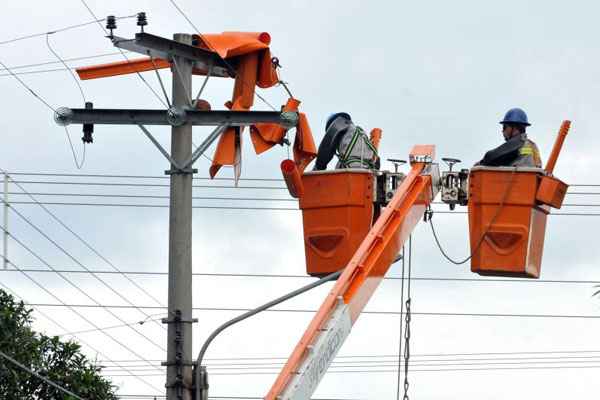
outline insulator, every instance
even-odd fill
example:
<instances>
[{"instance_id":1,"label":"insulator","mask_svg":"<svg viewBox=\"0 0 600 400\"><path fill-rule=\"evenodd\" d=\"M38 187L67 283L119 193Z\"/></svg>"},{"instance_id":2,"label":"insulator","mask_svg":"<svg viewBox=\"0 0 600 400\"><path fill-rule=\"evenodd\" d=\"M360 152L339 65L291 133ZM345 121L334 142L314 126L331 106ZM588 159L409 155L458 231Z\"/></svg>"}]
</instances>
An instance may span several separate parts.
<instances>
[{"instance_id":1,"label":"insulator","mask_svg":"<svg viewBox=\"0 0 600 400\"><path fill-rule=\"evenodd\" d=\"M145 12L139 12L137 15L137 25L141 27L142 33L143 31L144 26L148 25L147 17Z\"/></svg>"},{"instance_id":2,"label":"insulator","mask_svg":"<svg viewBox=\"0 0 600 400\"><path fill-rule=\"evenodd\" d=\"M115 16L111 15L106 18L107 24L106 23L106 28L112 31L113 30L117 28L116 20Z\"/></svg>"}]
</instances>

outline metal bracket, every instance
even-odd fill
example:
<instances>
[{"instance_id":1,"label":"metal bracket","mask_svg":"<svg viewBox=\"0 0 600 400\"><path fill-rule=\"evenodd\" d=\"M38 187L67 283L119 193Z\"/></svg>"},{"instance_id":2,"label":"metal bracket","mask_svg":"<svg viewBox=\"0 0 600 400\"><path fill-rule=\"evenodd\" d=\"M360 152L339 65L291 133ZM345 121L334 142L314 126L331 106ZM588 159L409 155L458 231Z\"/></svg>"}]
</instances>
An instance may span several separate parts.
<instances>
[{"instance_id":1,"label":"metal bracket","mask_svg":"<svg viewBox=\"0 0 600 400\"><path fill-rule=\"evenodd\" d=\"M167 318L164 318L160 320L163 324L180 323L197 323L199 319L195 318L190 319L192 320L180 318L169 319Z\"/></svg>"},{"instance_id":2,"label":"metal bracket","mask_svg":"<svg viewBox=\"0 0 600 400\"><path fill-rule=\"evenodd\" d=\"M197 364L197 362L196 361L192 361L186 362L187 361L177 362L173 362L163 361L162 363L161 361L161 366L184 365L182 366L196 366Z\"/></svg>"},{"instance_id":3,"label":"metal bracket","mask_svg":"<svg viewBox=\"0 0 600 400\"><path fill-rule=\"evenodd\" d=\"M166 170L164 171L165 175L178 175L193 174L198 173L198 169L194 168L182 168L178 169L174 169Z\"/></svg>"},{"instance_id":4,"label":"metal bracket","mask_svg":"<svg viewBox=\"0 0 600 400\"><path fill-rule=\"evenodd\" d=\"M196 67L202 69L207 69L211 62L213 63L213 75L224 77L234 77L236 73L231 64L224 61L217 53L194 46L178 42L173 40L142 32L135 35L135 39L130 39L114 36L112 40L114 46L141 54L163 59L170 60L175 56L181 57L194 62Z\"/></svg>"}]
</instances>

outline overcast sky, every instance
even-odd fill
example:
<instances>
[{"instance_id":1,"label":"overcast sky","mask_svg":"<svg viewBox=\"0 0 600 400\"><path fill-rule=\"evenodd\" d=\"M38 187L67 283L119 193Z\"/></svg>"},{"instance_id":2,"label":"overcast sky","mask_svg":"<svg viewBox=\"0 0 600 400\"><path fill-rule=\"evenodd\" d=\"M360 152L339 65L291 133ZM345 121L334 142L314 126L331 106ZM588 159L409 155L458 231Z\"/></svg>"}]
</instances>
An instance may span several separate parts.
<instances>
[{"instance_id":1,"label":"overcast sky","mask_svg":"<svg viewBox=\"0 0 600 400\"><path fill-rule=\"evenodd\" d=\"M420 2L246 1L210 2L177 0L201 32L266 31L272 35L271 51L282 61L282 75L308 115L317 143L323 135L323 123L331 112L346 111L364 128L382 127L381 158L405 158L413 144L435 143L438 155L458 157L468 167L501 142L499 121L507 109L518 105L526 110L532 123L530 134L546 159L562 119L572 119L574 124L554 173L571 184L599 184L598 137L600 94L597 15L600 7L589 1ZM581 351L586 353L502 355L495 363L511 363L515 357L546 357L538 364L486 364L487 368L544 367L540 369L508 369L409 373L411 397L421 399L595 399L600 388L597 378L598 358L549 359L556 356L581 357L600 356L600 320L579 318L517 318L415 315L410 348L418 361L425 354L438 354ZM87 147L84 168L76 169L64 130L54 124L51 112L9 76L1 75L0 168L11 172L149 175L158 179L13 176L22 181L153 183L167 184L161 175L168 165L146 138L134 127L96 127L94 144ZM304 274L301 216L298 211L194 209L193 272ZM413 282L413 312L588 315L600 317L593 284L490 282L417 281ZM167 271L168 209L53 205L47 207L116 267L126 271ZM545 280L598 280L597 217L557 216L549 217L542 274ZM211 345L207 358L288 357L311 317L308 313L277 313L262 314L227 331ZM12 212L8 230L54 268L110 270L110 266L35 205L14 204L17 210L71 254L71 259ZM194 307L249 308L311 281L303 278L242 278L198 276L194 278ZM0 41L86 22L92 18L79 0L22 1L4 4ZM359 372L331 373L325 377L314 397L348 399L396 399L396 381L393 358L384 368L381 357L359 362ZM339 356L397 355L399 316L365 314L359 319ZM168 1L87 0L97 16L148 13L148 32L167 37L176 32L194 32ZM158 108L161 104L135 75L81 82L86 98L98 107ZM446 263L435 247L428 225L420 224L413 237L414 277L477 278L465 267ZM115 52L98 26L92 25L49 36L54 50L66 59ZM80 107L83 101L74 80L66 71L19 75L52 106ZM96 331L76 335L95 348L83 347L92 358L130 361L130 368L156 387L165 385L160 371L147 371L138 357ZM211 396L265 396L276 375L217 375L229 371L215 369L211 377ZM42 36L1 46L0 61L10 66L56 61ZM32 193L168 195L167 187L112 187L22 183ZM245 141L242 178L280 178L279 162L288 155L280 146L257 158L249 140ZM443 243L455 258L468 255L466 215L437 214L434 218ZM36 311L35 327L51 335L93 328L64 307L38 307L64 327L58 327ZM57 302L35 286L17 271L0 272L0 282L32 304ZM106 331L158 367L165 353L126 327ZM54 273L30 274L68 305L93 303ZM127 304L90 275L67 273L68 278L101 304ZM195 196L289 198L285 190L228 188L195 188ZM386 280L366 308L372 311L400 311L400 280ZM239 312L195 311L201 322L194 326L194 355L210 331ZM109 285L138 306L160 305L118 274L101 276ZM36 195L42 201L57 202L168 204L167 200ZM130 276L163 305L167 302L166 276ZM231 80L211 79L205 96L216 109L230 98ZM159 392L131 377L113 377L120 394L151 395ZM294 201L194 201L196 205L296 207ZM8 256L19 267L46 267L11 239ZM316 309L330 286L293 300L285 308ZM102 328L121 324L104 310L81 308L82 313ZM164 348L167 336L162 328L148 321L136 328ZM281 87L260 92L277 107L287 100ZM128 323L146 318L137 310L116 309L112 312ZM568 195L568 204L600 204L595 195ZM128 37L137 31L134 19L119 21L118 35ZM450 356L458 369L478 369L465 360L476 356ZM73 66L120 60L119 55L68 63ZM81 158L81 132L74 126L70 131L77 155ZM169 143L169 128L151 128L165 146ZM198 160L199 178L208 176L209 161ZM565 207L561 212L597 212L595 207ZM242 182L242 186L282 186L282 182ZM198 144L209 131L196 127L193 140ZM201 185L233 186L231 181L197 182ZM61 68L58 63L14 72ZM158 82L151 72L143 76L158 91ZM145 309L146 313L160 319L164 309ZM576 187L572 191L593 192L596 188ZM231 177L232 169L223 169L219 177ZM399 266L393 266L388 275L399 276ZM26 201L27 197L11 195L12 201ZM124 375L113 367L106 375ZM170 88L169 71L161 73ZM201 77L195 77L194 88L200 87ZM258 100L255 109L268 109ZM10 192L20 191L11 183Z\"/></svg>"}]
</instances>

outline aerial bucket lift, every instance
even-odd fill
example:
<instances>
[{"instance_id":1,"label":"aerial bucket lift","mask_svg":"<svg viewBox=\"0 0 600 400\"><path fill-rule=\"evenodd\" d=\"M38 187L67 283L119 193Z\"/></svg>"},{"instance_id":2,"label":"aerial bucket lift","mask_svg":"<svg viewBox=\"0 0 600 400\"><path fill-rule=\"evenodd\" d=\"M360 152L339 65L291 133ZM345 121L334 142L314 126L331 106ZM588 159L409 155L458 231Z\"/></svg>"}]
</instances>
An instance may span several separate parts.
<instances>
[{"instance_id":1,"label":"aerial bucket lift","mask_svg":"<svg viewBox=\"0 0 600 400\"><path fill-rule=\"evenodd\" d=\"M471 270L481 275L493 275L497 276L539 278L542 258L547 216L551 207L560 209L569 186L554 176L553 171L565 138L570 127L570 121L563 121L550 157L545 168L511 167L473 167L468 175L468 193L465 193L467 176L466 171L445 173L443 179L447 179L448 174L454 174L454 187L444 185L443 195L451 190L463 199L467 199L468 206L471 258Z\"/></svg>"},{"instance_id":2,"label":"aerial bucket lift","mask_svg":"<svg viewBox=\"0 0 600 400\"><path fill-rule=\"evenodd\" d=\"M299 198L303 216L307 274L319 276L341 269L341 275L317 312L265 398L269 400L309 400L365 306L399 253L401 248L420 219L431 217L428 207L441 189L441 199L453 209L457 204L468 205L472 271L484 275L496 275L514 277L539 277L547 216L551 207L560 208L568 186L551 175L571 123L564 120L546 168L496 167L475 167L471 170L452 171L452 165L460 160L445 159L451 166L440 179L438 165L434 163L434 146L415 146L410 155L411 170L406 176L397 173L347 170L299 173L290 165L281 167L290 192ZM380 215L374 219L374 207L382 206ZM348 258L346 266L339 267Z\"/></svg>"}]
</instances>

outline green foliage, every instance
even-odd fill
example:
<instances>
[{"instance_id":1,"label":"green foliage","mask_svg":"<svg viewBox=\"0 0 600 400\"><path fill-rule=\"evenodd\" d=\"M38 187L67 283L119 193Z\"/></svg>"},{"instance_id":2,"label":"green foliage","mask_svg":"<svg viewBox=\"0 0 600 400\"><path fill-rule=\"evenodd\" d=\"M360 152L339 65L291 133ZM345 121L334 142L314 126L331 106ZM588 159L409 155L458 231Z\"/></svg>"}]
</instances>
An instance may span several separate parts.
<instances>
[{"instance_id":1,"label":"green foliage","mask_svg":"<svg viewBox=\"0 0 600 400\"><path fill-rule=\"evenodd\" d=\"M18 302L10 295L0 289L0 350L39 374L85 399L94 400L116 400L115 389L110 382L100 375L101 368L96 366L81 353L79 344L73 341L61 341L59 337L49 337L31 330L32 310L25 307L24 302ZM0 357L0 399L43 399L72 400L72 397Z\"/></svg>"}]
</instances>

